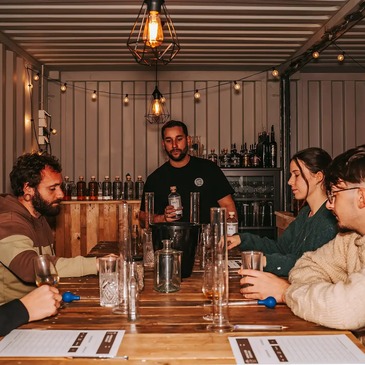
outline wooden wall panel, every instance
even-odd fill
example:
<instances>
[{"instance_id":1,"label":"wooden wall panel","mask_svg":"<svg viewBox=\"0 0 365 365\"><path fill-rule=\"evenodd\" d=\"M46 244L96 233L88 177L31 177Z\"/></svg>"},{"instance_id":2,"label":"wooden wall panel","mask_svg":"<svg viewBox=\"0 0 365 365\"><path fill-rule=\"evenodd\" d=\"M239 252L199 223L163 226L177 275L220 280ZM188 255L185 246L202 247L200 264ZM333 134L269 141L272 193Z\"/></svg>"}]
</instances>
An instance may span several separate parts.
<instances>
[{"instance_id":1,"label":"wooden wall panel","mask_svg":"<svg viewBox=\"0 0 365 365\"><path fill-rule=\"evenodd\" d=\"M291 86L291 154L301 149L312 146L319 146L328 151L333 157L348 149L365 143L365 128L364 124L365 112L364 100L365 92L365 74L301 74L292 79Z\"/></svg>"}]
</instances>

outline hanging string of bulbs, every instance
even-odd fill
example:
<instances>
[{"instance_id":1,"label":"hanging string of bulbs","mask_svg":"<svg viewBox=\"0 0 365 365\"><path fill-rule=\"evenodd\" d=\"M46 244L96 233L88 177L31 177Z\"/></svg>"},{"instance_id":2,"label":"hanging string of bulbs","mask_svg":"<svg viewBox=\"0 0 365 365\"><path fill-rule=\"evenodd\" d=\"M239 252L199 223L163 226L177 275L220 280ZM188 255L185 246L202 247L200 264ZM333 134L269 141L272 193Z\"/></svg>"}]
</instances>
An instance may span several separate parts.
<instances>
[{"instance_id":1,"label":"hanging string of bulbs","mask_svg":"<svg viewBox=\"0 0 365 365\"><path fill-rule=\"evenodd\" d=\"M236 93L240 93L241 86L240 82L244 81L260 74L270 72L274 79L280 79L280 67L288 62L287 60L286 62L275 67L270 67L235 80L231 81L218 82L217 85L211 85L211 86L198 89L187 90L179 92L172 92L161 95L161 102L165 104L166 96L170 96L178 94L193 94L194 100L199 101L201 97L201 92L207 90L227 85L231 85ZM104 94L112 96L120 97L124 105L128 105L130 101L130 97L149 97L147 93L143 94L139 93L129 94L122 94L85 88L78 86L72 84L72 88L86 91L91 93L91 100L96 101L99 94ZM335 41L331 44L339 50L337 57L338 62L342 65L346 58L352 60L355 64L365 70L365 68L362 64L356 61L349 53L344 51ZM60 89L63 94L68 90L68 84L58 79L49 78L45 76L43 76L48 82L58 83L60 85ZM33 72L33 81L39 81L42 75L37 71L26 65L27 70ZM320 58L320 51L313 51L311 56L314 61ZM300 55L290 60L291 64L302 57L302 55ZM30 82L28 87L34 87Z\"/></svg>"}]
</instances>

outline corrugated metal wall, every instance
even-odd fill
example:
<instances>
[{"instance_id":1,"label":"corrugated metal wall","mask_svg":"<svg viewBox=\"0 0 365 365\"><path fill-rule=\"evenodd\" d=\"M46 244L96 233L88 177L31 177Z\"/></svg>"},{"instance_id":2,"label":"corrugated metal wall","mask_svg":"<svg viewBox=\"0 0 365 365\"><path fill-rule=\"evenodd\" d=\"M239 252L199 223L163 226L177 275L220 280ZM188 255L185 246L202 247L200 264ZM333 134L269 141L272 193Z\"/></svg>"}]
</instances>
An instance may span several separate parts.
<instances>
[{"instance_id":1,"label":"corrugated metal wall","mask_svg":"<svg viewBox=\"0 0 365 365\"><path fill-rule=\"evenodd\" d=\"M87 180L94 174L100 181L105 176L125 175L128 171L134 179L139 174L145 177L166 160L161 147L160 126L147 124L144 117L154 85L155 72L142 67L140 72L83 72L51 73L50 77L67 82L68 90L62 94L59 82L45 82L44 108L51 114L52 127L58 130L58 134L51 137L52 153L59 157L65 173L74 179L83 174ZM167 97L167 105L172 118L186 121L191 135L199 135L208 152L214 147L217 151L223 148L230 148L231 143L256 142L258 132L269 129L273 123L279 139L279 81L268 79L266 74L259 74L241 81L241 90L236 94L231 81L244 78L251 73L223 72L171 72L163 70L159 72L159 89ZM321 146L334 156L348 148L365 143L365 76L361 74L298 74L291 81L291 153L309 146ZM38 149L33 130L38 130L38 109L41 109L40 82L33 81L27 71L25 61L0 45L0 133L1 145L0 192L9 191L8 175L16 157L22 153ZM201 100L197 104L192 96L197 88L201 94ZM128 92L130 101L128 105L123 104L122 99ZM99 97L93 102L90 96L95 89ZM28 86L30 82L34 85L31 94Z\"/></svg>"}]
</instances>

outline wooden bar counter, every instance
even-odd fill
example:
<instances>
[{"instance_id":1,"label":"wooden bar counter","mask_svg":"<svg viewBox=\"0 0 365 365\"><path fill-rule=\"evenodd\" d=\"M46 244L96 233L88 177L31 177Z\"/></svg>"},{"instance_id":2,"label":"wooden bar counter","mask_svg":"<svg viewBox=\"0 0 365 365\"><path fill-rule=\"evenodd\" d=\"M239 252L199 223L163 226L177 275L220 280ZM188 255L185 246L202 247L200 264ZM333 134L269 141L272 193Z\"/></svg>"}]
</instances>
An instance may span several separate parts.
<instances>
[{"instance_id":1,"label":"wooden bar counter","mask_svg":"<svg viewBox=\"0 0 365 365\"><path fill-rule=\"evenodd\" d=\"M153 271L146 271L145 288L140 297L140 315L137 321L129 322L126 315L115 315L110 308L100 307L99 300L98 278L94 276L78 278L62 278L59 285L60 292L69 290L80 296L81 300L66 304L59 312L57 316L22 326L22 328L37 329L68 329L79 330L98 329L125 330L126 332L118 352L119 357L127 356L129 361L120 358L112 359L29 358L0 358L1 364L21 365L30 364L65 365L72 361L82 364L106 363L131 364L235 364L234 356L227 337L247 336L325 334L346 334L365 352L363 347L350 332L332 330L301 319L295 316L286 305L278 305L273 310L262 306L229 307L229 319L232 324L259 324L288 326L281 332L232 332L220 334L207 331L206 326L210 323L202 318L210 308L202 305L207 302L201 291L202 272L196 269L190 278L183 279L180 292L166 294L155 292L153 288ZM231 272L230 285L230 301L242 300L239 290L239 278L235 272ZM104 243L98 246L103 254L111 249L114 243Z\"/></svg>"},{"instance_id":2,"label":"wooden bar counter","mask_svg":"<svg viewBox=\"0 0 365 365\"><path fill-rule=\"evenodd\" d=\"M63 257L74 257L78 255L87 255L98 242L105 241L116 241L118 232L118 206L122 202L126 202L132 206L132 224L139 225L138 216L140 205L140 200L119 201L108 200L91 201L87 200L85 201L62 201L60 214L56 217L54 225L55 231L55 243L57 255Z\"/></svg>"}]
</instances>

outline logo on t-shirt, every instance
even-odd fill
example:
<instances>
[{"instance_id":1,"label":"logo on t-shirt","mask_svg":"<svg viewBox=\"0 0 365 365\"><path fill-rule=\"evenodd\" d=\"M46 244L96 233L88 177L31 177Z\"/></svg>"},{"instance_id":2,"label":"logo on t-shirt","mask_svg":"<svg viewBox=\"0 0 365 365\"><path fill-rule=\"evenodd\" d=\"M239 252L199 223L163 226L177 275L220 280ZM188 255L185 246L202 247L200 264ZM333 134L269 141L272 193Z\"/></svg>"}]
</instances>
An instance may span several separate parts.
<instances>
[{"instance_id":1,"label":"logo on t-shirt","mask_svg":"<svg viewBox=\"0 0 365 365\"><path fill-rule=\"evenodd\" d=\"M195 184L195 186L199 187L203 185L204 184L204 180L201 178L196 178L194 182Z\"/></svg>"}]
</instances>

